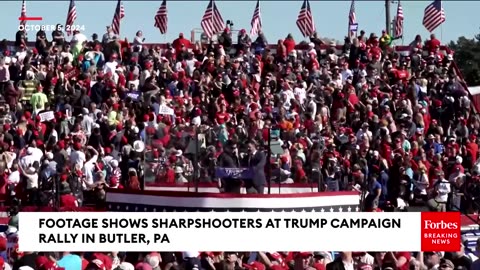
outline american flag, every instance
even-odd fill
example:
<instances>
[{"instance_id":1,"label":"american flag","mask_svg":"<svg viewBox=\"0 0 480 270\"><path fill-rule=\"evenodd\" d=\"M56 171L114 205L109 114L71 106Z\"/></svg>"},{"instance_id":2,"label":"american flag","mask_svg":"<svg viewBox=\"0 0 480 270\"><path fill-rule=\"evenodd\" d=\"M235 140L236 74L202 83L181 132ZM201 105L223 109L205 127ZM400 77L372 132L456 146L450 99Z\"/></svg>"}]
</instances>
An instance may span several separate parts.
<instances>
[{"instance_id":1,"label":"american flag","mask_svg":"<svg viewBox=\"0 0 480 270\"><path fill-rule=\"evenodd\" d=\"M158 28L159 29L161 34L166 34L167 30L168 18L167 11L166 0L163 0L163 1L155 16L155 22L154 27Z\"/></svg>"},{"instance_id":2,"label":"american flag","mask_svg":"<svg viewBox=\"0 0 480 270\"><path fill-rule=\"evenodd\" d=\"M65 26L72 26L74 23L77 17L76 8L74 0L70 0L69 10L68 11L67 18ZM71 27L67 27L67 35L70 35L72 31L71 32Z\"/></svg>"},{"instance_id":3,"label":"american flag","mask_svg":"<svg viewBox=\"0 0 480 270\"><path fill-rule=\"evenodd\" d=\"M214 1L215 0L210 0L210 1L204 14L201 21L201 26L204 32L208 38L210 38L215 34L221 31L225 28L225 24L223 19Z\"/></svg>"},{"instance_id":4,"label":"american flag","mask_svg":"<svg viewBox=\"0 0 480 270\"><path fill-rule=\"evenodd\" d=\"M356 21L355 4L355 0L352 0L351 3L349 14L349 26L353 25L357 23Z\"/></svg>"},{"instance_id":5,"label":"american flag","mask_svg":"<svg viewBox=\"0 0 480 270\"><path fill-rule=\"evenodd\" d=\"M123 19L125 15L124 7L121 1L122 0L118 0L118 1L113 19L112 24L112 30L114 34L119 35L120 33L120 25L121 19Z\"/></svg>"},{"instance_id":6,"label":"american flag","mask_svg":"<svg viewBox=\"0 0 480 270\"><path fill-rule=\"evenodd\" d=\"M251 35L256 35L261 31L262 23L260 9L260 0L257 0L257 2L253 15L251 22L251 26L252 28L250 32Z\"/></svg>"},{"instance_id":7,"label":"american flag","mask_svg":"<svg viewBox=\"0 0 480 270\"><path fill-rule=\"evenodd\" d=\"M431 4L426 7L424 11L423 24L426 29L430 32L432 32L446 20L445 12L442 5L442 1L440 0L434 0Z\"/></svg>"},{"instance_id":8,"label":"american flag","mask_svg":"<svg viewBox=\"0 0 480 270\"><path fill-rule=\"evenodd\" d=\"M26 1L24 0L22 2L21 12L20 17L22 18L20 22L20 25L25 26L26 24L26 20L22 19L26 17L26 11L27 13L26 6Z\"/></svg>"},{"instance_id":9,"label":"american flag","mask_svg":"<svg viewBox=\"0 0 480 270\"><path fill-rule=\"evenodd\" d=\"M395 23L395 28L394 37L399 37L403 36L403 22L404 20L403 9L399 0L398 2L397 13Z\"/></svg>"},{"instance_id":10,"label":"american flag","mask_svg":"<svg viewBox=\"0 0 480 270\"><path fill-rule=\"evenodd\" d=\"M308 0L304 0L296 22L297 25L303 36L306 37L313 35L315 31L315 26L314 21L309 2Z\"/></svg>"}]
</instances>

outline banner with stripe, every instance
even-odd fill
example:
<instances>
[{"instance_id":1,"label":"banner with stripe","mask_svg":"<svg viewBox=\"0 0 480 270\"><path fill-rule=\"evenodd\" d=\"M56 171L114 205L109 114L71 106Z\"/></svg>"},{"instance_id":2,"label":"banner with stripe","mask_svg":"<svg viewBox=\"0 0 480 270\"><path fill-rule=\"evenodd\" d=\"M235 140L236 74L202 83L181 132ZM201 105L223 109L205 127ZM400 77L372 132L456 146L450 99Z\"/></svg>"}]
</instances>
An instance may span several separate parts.
<instances>
[{"instance_id":1,"label":"banner with stripe","mask_svg":"<svg viewBox=\"0 0 480 270\"><path fill-rule=\"evenodd\" d=\"M332 192L289 194L273 194L269 195L247 194L229 194L223 193L219 194L209 193L177 192L139 191L110 190L107 193L107 211L128 212L183 212L187 211L204 212L290 212L314 211L315 212L353 212L360 211L359 207L360 195L356 192Z\"/></svg>"}]
</instances>

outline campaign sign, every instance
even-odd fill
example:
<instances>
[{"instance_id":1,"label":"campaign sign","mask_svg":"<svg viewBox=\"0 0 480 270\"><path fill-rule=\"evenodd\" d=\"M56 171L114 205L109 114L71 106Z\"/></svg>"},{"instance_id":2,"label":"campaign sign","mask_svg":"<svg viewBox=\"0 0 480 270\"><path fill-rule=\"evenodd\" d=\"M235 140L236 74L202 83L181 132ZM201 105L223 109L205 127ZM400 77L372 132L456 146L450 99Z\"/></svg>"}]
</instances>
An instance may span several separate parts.
<instances>
[{"instance_id":1,"label":"campaign sign","mask_svg":"<svg viewBox=\"0 0 480 270\"><path fill-rule=\"evenodd\" d=\"M159 114L166 115L174 115L174 110L171 108L165 105L161 105L159 109Z\"/></svg>"},{"instance_id":2,"label":"campaign sign","mask_svg":"<svg viewBox=\"0 0 480 270\"><path fill-rule=\"evenodd\" d=\"M65 79L70 80L70 79L78 77L80 74L80 73L79 69L78 69L74 67L75 68L72 68L64 73L64 75Z\"/></svg>"},{"instance_id":3,"label":"campaign sign","mask_svg":"<svg viewBox=\"0 0 480 270\"><path fill-rule=\"evenodd\" d=\"M53 120L55 118L54 113L53 111L48 111L40 113L39 112L40 121L43 122Z\"/></svg>"},{"instance_id":4,"label":"campaign sign","mask_svg":"<svg viewBox=\"0 0 480 270\"><path fill-rule=\"evenodd\" d=\"M351 24L350 26L349 24L350 31L355 32L359 31L358 30L358 24Z\"/></svg>"},{"instance_id":5,"label":"campaign sign","mask_svg":"<svg viewBox=\"0 0 480 270\"><path fill-rule=\"evenodd\" d=\"M130 98L134 101L139 101L141 94L141 93L137 91L132 91L134 92L130 92L125 95Z\"/></svg>"},{"instance_id":6,"label":"campaign sign","mask_svg":"<svg viewBox=\"0 0 480 270\"><path fill-rule=\"evenodd\" d=\"M253 173L251 169L249 168L233 168L217 167L215 170L215 176L218 178L223 178L244 179L249 179L253 178Z\"/></svg>"}]
</instances>

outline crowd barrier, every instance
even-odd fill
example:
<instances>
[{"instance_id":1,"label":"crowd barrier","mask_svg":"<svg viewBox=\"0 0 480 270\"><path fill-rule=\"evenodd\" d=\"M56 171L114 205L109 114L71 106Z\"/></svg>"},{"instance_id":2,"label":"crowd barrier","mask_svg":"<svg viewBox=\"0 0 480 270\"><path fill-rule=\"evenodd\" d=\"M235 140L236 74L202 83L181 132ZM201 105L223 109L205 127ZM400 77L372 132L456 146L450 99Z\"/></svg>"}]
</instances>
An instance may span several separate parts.
<instances>
[{"instance_id":1,"label":"crowd barrier","mask_svg":"<svg viewBox=\"0 0 480 270\"><path fill-rule=\"evenodd\" d=\"M295 183L293 184L271 184L270 194L292 194L301 193L318 192L318 185L312 183L312 184ZM188 192L196 192L196 188L193 183L178 184L158 183L150 183L145 186L145 190L152 191L165 191ZM203 193L220 193L221 191L216 183L198 183L198 192ZM241 189L241 194L246 194L245 187ZM269 192L265 188L265 193Z\"/></svg>"},{"instance_id":2,"label":"crowd barrier","mask_svg":"<svg viewBox=\"0 0 480 270\"><path fill-rule=\"evenodd\" d=\"M260 194L251 194L201 193L169 191L140 191L110 190L107 194L107 201L108 211L117 211L124 212L129 211L152 212L180 212L189 211L208 212L212 211L219 212L224 212L228 211L237 212L245 211L250 212L258 211L263 212L299 211L322 212L351 212L360 211L360 194L357 192L336 192L281 194L272 194L268 195Z\"/></svg>"}]
</instances>

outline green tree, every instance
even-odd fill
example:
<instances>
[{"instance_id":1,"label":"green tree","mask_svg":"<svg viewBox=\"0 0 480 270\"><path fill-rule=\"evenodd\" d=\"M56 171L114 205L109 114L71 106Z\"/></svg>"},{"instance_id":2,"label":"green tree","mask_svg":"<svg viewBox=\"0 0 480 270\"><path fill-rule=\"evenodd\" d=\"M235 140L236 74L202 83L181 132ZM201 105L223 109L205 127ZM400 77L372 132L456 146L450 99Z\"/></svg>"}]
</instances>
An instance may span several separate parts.
<instances>
[{"instance_id":1,"label":"green tree","mask_svg":"<svg viewBox=\"0 0 480 270\"><path fill-rule=\"evenodd\" d=\"M450 41L449 47L455 52L454 57L457 64L463 75L467 85L472 86L476 86L480 85L480 33L473 38L474 39L469 39L463 36L458 38L456 42Z\"/></svg>"}]
</instances>

